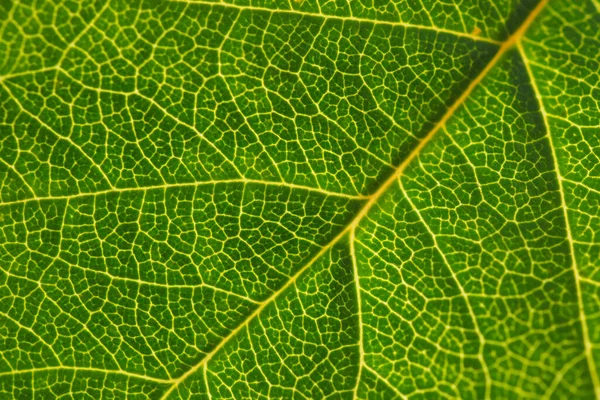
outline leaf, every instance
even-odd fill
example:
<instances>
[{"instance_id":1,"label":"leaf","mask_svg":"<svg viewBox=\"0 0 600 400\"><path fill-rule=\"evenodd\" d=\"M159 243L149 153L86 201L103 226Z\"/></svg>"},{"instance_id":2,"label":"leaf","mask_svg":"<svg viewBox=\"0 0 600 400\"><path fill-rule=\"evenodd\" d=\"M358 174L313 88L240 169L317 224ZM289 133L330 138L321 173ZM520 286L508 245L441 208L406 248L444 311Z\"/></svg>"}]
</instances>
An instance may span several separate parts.
<instances>
[{"instance_id":1,"label":"leaf","mask_svg":"<svg viewBox=\"0 0 600 400\"><path fill-rule=\"evenodd\" d=\"M284 398L288 399L355 398L599 398L600 328L600 7L597 2L510 0L496 2L336 1L87 1L40 0L3 3L0 32L0 389L2 398Z\"/></svg>"}]
</instances>

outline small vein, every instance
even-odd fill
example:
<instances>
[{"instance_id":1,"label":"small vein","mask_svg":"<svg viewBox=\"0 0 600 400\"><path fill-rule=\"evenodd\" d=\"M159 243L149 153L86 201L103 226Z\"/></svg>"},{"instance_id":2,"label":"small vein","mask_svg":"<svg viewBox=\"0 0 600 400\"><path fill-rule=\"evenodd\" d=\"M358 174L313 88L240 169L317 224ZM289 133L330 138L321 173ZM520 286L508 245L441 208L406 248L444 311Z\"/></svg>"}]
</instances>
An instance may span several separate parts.
<instances>
[{"instance_id":1,"label":"small vein","mask_svg":"<svg viewBox=\"0 0 600 400\"><path fill-rule=\"evenodd\" d=\"M597 281L589 278L584 277L580 277L580 281L597 287L600 288L600 282ZM597 244L595 243L588 243L591 244ZM575 243L577 243L576 241Z\"/></svg>"},{"instance_id":2,"label":"small vein","mask_svg":"<svg viewBox=\"0 0 600 400\"><path fill-rule=\"evenodd\" d=\"M212 400L212 395L210 391L209 383L208 382L207 369L207 365L205 362L203 370L203 374L204 382L206 386L206 390L207 396L209 400Z\"/></svg>"},{"instance_id":3,"label":"small vein","mask_svg":"<svg viewBox=\"0 0 600 400\"><path fill-rule=\"evenodd\" d=\"M21 110L35 120L41 125L52 132L59 138L66 141L80 152L102 176L106 183L110 188L114 187L108 177L99 165L78 145L68 136L63 135L59 133L37 116L25 108L19 100L14 94L9 87L4 82L0 81L0 86L4 87L10 96L17 104Z\"/></svg>"},{"instance_id":4,"label":"small vein","mask_svg":"<svg viewBox=\"0 0 600 400\"><path fill-rule=\"evenodd\" d=\"M567 79L576 81L588 87L593 90L595 87L588 82L584 79L578 76L574 75L569 75L564 72L557 69L544 64L540 63L530 60L528 60L528 64L545 70ZM523 40L530 44L535 46L539 46L539 44L535 42L528 40Z\"/></svg>"},{"instance_id":5,"label":"small vein","mask_svg":"<svg viewBox=\"0 0 600 400\"><path fill-rule=\"evenodd\" d=\"M86 25L68 45L64 51L56 65L60 67L64 61L69 50L69 49L74 47L77 43L96 23L108 8L109 8L110 2L106 0L106 3L102 6L101 10L97 12L93 19Z\"/></svg>"},{"instance_id":6,"label":"small vein","mask_svg":"<svg viewBox=\"0 0 600 400\"><path fill-rule=\"evenodd\" d=\"M143 94L137 90L129 93L121 93L121 94L129 96L138 96L157 108L167 116L177 123L190 129L196 133L198 137L205 141L208 144L227 161L240 177L244 177L244 174L239 169L237 165L224 154L222 150L206 138L204 134L195 127L188 123L181 120L175 115L174 115L152 98ZM107 90L102 88L91 86L73 76L66 70L61 68L57 68L68 77L79 84L83 87L89 90L95 91L99 93L105 92L108 93L119 93L112 90Z\"/></svg>"},{"instance_id":7,"label":"small vein","mask_svg":"<svg viewBox=\"0 0 600 400\"><path fill-rule=\"evenodd\" d=\"M0 316L2 316L8 320L12 321L16 325L21 329L27 331L36 338L42 343L51 351L55 358L60 365L60 358L53 347L51 343L47 342L44 338L34 331L34 329L30 327L24 325L19 321L15 318L1 311L0 312ZM0 372L0 377L2 374Z\"/></svg>"},{"instance_id":8,"label":"small vein","mask_svg":"<svg viewBox=\"0 0 600 400\"><path fill-rule=\"evenodd\" d=\"M57 259L75 268L77 268L87 272L100 274L105 276L111 280L118 280L126 282L137 283L135 284L159 287L163 287L169 289L192 289L205 287L228 295L234 296L252 303L258 304L259 302L249 297L220 288L203 282L198 284L177 284L161 283L145 281L144 280L118 276L105 271L90 269L73 264L59 257ZM45 282L37 281L22 276L11 274L12 276L22 278L38 284L39 285L45 285ZM8 272L2 269L3 272L9 273Z\"/></svg>"},{"instance_id":9,"label":"small vein","mask_svg":"<svg viewBox=\"0 0 600 400\"><path fill-rule=\"evenodd\" d=\"M489 398L489 392L492 386L492 381L490 372L484 358L483 349L485 342L485 338L480 327L474 311L470 302L468 295L455 272L452 268L450 263L439 245L437 237L426 222L421 213L408 194L404 187L401 179L398 179L398 184L403 195L417 215L420 222L425 228L432 239L435 248L445 263L465 302L472 321L475 328L475 332L479 338L480 346L478 354L478 358L483 370L485 378L485 394L484 398Z\"/></svg>"},{"instance_id":10,"label":"small vein","mask_svg":"<svg viewBox=\"0 0 600 400\"><path fill-rule=\"evenodd\" d=\"M583 353L578 356L573 358L562 367L555 376L554 379L542 397L542 399L550 399L558 386L565 376L566 371L567 372L577 364L585 358L585 353Z\"/></svg>"},{"instance_id":11,"label":"small vein","mask_svg":"<svg viewBox=\"0 0 600 400\"><path fill-rule=\"evenodd\" d=\"M593 188L590 186L582 182L579 182L569 178L563 177L562 176L562 180L565 182L571 183L571 184L579 186L596 194L599 194L600 196L600 190Z\"/></svg>"},{"instance_id":12,"label":"small vein","mask_svg":"<svg viewBox=\"0 0 600 400\"><path fill-rule=\"evenodd\" d=\"M365 364L364 368L377 377L377 379L384 383L387 386L396 393L399 397L403 399L407 399L407 397L403 394L393 385L385 378L372 368Z\"/></svg>"},{"instance_id":13,"label":"small vein","mask_svg":"<svg viewBox=\"0 0 600 400\"><path fill-rule=\"evenodd\" d=\"M0 162L2 163L20 179L25 187L31 194L32 196L36 196L34 189L28 184L24 176L17 171L15 167L7 162L3 159L0 158Z\"/></svg>"}]
</instances>

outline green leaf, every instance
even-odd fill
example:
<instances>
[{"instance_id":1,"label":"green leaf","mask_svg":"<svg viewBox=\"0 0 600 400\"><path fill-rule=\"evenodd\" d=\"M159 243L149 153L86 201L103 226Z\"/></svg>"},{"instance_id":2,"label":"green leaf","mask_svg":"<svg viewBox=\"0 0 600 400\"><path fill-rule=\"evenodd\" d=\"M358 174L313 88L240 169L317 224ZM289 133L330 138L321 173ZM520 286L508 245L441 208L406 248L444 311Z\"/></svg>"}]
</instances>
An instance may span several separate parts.
<instances>
[{"instance_id":1,"label":"green leaf","mask_svg":"<svg viewBox=\"0 0 600 400\"><path fill-rule=\"evenodd\" d=\"M0 10L0 398L245 399L600 398L600 6L596 0L411 1L247 0L203 1L124 1L27 0L1 3Z\"/></svg>"}]
</instances>

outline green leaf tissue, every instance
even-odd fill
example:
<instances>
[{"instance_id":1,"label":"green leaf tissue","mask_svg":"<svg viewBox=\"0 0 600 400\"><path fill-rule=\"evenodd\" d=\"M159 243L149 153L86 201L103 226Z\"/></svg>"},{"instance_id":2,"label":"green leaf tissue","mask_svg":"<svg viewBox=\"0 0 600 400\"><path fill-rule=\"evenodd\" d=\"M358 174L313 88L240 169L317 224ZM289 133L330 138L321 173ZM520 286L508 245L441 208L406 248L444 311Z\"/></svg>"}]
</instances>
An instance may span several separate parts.
<instances>
[{"instance_id":1,"label":"green leaf tissue","mask_svg":"<svg viewBox=\"0 0 600 400\"><path fill-rule=\"evenodd\" d=\"M349 399L600 399L600 2L587 0L0 0L0 399L288 399L292 400Z\"/></svg>"}]
</instances>

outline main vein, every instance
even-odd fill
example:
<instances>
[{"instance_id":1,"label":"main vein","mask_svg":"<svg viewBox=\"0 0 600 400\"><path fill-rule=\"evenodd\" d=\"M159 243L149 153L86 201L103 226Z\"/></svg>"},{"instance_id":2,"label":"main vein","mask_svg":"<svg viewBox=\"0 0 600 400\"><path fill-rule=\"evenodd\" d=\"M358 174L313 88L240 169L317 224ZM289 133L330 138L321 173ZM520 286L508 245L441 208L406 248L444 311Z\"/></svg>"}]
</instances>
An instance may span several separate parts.
<instances>
[{"instance_id":1,"label":"main vein","mask_svg":"<svg viewBox=\"0 0 600 400\"><path fill-rule=\"evenodd\" d=\"M422 150L435 136L438 131L443 128L456 111L461 106L494 66L501 60L505 53L517 43L548 2L548 0L542 0L528 16L521 25L500 47L496 54L451 106L433 128L400 164L395 171L379 188L369 199L350 224L326 245L304 266L293 275L289 281L256 308L237 328L233 330L204 358L179 378L173 380L173 384L161 399L167 399L174 390L184 381L205 365L227 342L238 334L252 320L261 313L263 309L294 284L303 273L307 270L331 248L344 237L352 232L385 192L401 177L406 169Z\"/></svg>"}]
</instances>

